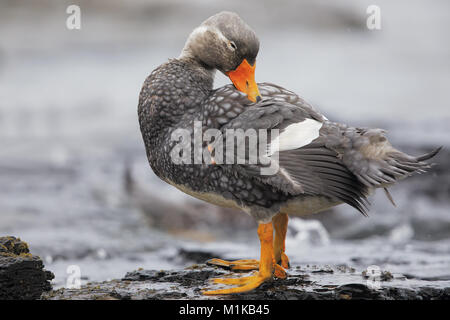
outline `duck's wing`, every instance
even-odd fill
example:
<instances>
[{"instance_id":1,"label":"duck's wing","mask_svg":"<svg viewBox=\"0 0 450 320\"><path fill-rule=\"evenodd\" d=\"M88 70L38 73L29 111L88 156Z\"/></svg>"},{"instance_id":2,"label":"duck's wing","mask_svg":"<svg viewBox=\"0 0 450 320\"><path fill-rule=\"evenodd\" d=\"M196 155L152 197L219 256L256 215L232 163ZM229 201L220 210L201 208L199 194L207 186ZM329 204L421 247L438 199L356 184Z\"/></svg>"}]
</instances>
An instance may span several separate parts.
<instances>
[{"instance_id":1,"label":"duck's wing","mask_svg":"<svg viewBox=\"0 0 450 320\"><path fill-rule=\"evenodd\" d=\"M269 166L261 161L255 164L247 162L229 166L225 169L257 179L275 189L291 195L319 195L337 199L354 207L365 215L369 204L366 197L371 188L386 187L398 180L429 167L424 161L435 155L438 149L428 154L418 157L409 156L393 148L387 140L383 130L354 128L329 121L293 92L271 84L258 84L264 100L255 104L248 104L243 96L235 97L240 94L232 87L219 88L218 95L212 97L208 108L210 112L204 119L205 123L214 124L219 128L224 136L228 129L241 130L245 132L250 129L268 131L267 155L276 163L278 170L272 174L263 174L263 169ZM239 148L235 146L233 150L236 160ZM278 135L271 134L277 129ZM249 147L245 144L246 152Z\"/></svg>"},{"instance_id":2,"label":"duck's wing","mask_svg":"<svg viewBox=\"0 0 450 320\"><path fill-rule=\"evenodd\" d=\"M327 148L320 134L325 118L296 96L287 93L280 87L259 84L260 90L272 89L272 93L267 99L265 95L261 102L240 107L237 99L232 99L232 89L228 90L221 88L218 96L211 98L207 107L209 111L203 121L209 125L218 124L225 140L227 130L233 129L237 131L248 132L248 130L267 131L268 135L268 144L264 147L269 158L273 160L271 164L258 160L256 164L249 161L241 164L223 165L225 170L231 170L230 174L241 174L263 182L270 188L292 195L299 195L326 196L349 204L365 214L367 205L366 194L367 189L345 165L334 150ZM237 162L238 156L242 161L242 154L237 155L240 143L236 141L233 151L233 159ZM243 160L249 160L249 144L244 144L245 151ZM276 171L267 170L275 161ZM258 144L261 137L257 134Z\"/></svg>"},{"instance_id":3,"label":"duck's wing","mask_svg":"<svg viewBox=\"0 0 450 320\"><path fill-rule=\"evenodd\" d=\"M422 173L431 166L429 163L423 162L432 158L440 151L442 147L437 148L426 154L419 156L411 156L396 149L391 145L387 139L385 130L381 129L359 128L354 128L346 125L328 121L323 115L319 114L324 124L320 132L321 140L327 149L334 150L345 165L366 187L371 188L386 187L394 183L415 173ZM301 108L307 108L315 111L313 107L296 94L288 90L273 84L267 83L260 84L262 94L279 100L288 102ZM387 197L394 204L392 199L385 188Z\"/></svg>"},{"instance_id":4,"label":"duck's wing","mask_svg":"<svg viewBox=\"0 0 450 320\"><path fill-rule=\"evenodd\" d=\"M277 85L270 83L259 83L258 87L263 98L267 98L272 99L276 101L284 102L298 107L309 112L313 118L319 119L322 121L328 120L325 116L316 111L315 108L297 94L291 91Z\"/></svg>"}]
</instances>

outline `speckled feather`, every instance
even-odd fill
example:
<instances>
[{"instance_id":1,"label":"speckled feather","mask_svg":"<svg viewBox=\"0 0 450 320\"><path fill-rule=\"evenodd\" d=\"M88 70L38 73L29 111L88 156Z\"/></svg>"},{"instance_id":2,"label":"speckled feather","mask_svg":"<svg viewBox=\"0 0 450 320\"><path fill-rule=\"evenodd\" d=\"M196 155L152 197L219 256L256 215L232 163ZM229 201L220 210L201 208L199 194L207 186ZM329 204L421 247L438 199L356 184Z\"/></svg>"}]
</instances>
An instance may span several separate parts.
<instances>
[{"instance_id":1,"label":"speckled feather","mask_svg":"<svg viewBox=\"0 0 450 320\"><path fill-rule=\"evenodd\" d=\"M253 103L231 85L213 90L213 72L192 60L181 60L173 59L157 68L146 80L140 94L138 110L139 120L149 162L154 172L162 179L186 192L203 199L217 204L241 208L260 221L268 221L271 217L299 199L324 199L325 205L317 207L316 211L344 202L365 214L368 206L367 195L372 188L385 187L406 176L429 167L424 161L432 156L438 151L419 157L410 157L393 148L387 141L381 129L360 129L330 122L297 95L276 85L266 83L258 84L263 100L258 103ZM279 152L280 172L270 176L260 176L258 165L218 164L191 164L175 165L170 158L170 152L177 142L170 139L172 132L179 127L193 131L195 121L201 121L204 129L215 128L223 131L228 128L239 129L278 129L282 131L291 124L301 122L307 119L312 119L323 123L319 137L309 144L300 148Z\"/></svg>"}]
</instances>

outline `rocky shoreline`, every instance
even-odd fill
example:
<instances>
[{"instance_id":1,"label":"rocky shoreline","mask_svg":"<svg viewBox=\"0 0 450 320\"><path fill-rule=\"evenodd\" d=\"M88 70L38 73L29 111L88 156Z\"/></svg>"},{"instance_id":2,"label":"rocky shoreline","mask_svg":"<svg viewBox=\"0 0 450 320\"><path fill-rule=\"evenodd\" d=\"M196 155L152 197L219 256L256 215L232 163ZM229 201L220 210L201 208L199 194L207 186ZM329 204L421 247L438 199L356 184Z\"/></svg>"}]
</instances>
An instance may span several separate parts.
<instances>
[{"instance_id":1,"label":"rocky shoreline","mask_svg":"<svg viewBox=\"0 0 450 320\"><path fill-rule=\"evenodd\" d=\"M382 300L450 300L450 287L436 287L421 285L414 287L405 284L409 280L407 276L396 274L381 270L374 276L367 271L358 271L346 265L334 266L303 265L290 268L286 279L275 279L248 293L218 296L203 296L201 290L216 288L221 285L212 284L209 280L218 277L239 277L247 274L240 272L233 272L222 268L201 263L179 270L151 270L139 269L128 273L121 279L99 282L89 282L77 289L52 289L51 281L54 277L53 273L44 269L43 261L37 256L31 254L26 243L16 237L0 237L0 300L21 300L25 299L62 300L176 300L180 299L201 300L355 300L363 299ZM199 256L195 251L187 254Z\"/></svg>"},{"instance_id":2,"label":"rocky shoreline","mask_svg":"<svg viewBox=\"0 0 450 320\"><path fill-rule=\"evenodd\" d=\"M239 294L218 296L205 296L200 293L203 289L212 287L209 279L216 277L240 276L243 274L235 273L202 264L192 266L183 270L137 270L126 274L123 278L109 281L88 283L79 289L61 289L45 293L41 299L56 300L144 300L148 299L157 300L176 300L180 299L199 300L337 300L357 300L361 299L380 300L450 300L450 288L440 288L420 287L416 289L406 288L395 284L396 280L392 275L379 278L382 283L379 288L374 288L369 285L365 284L367 277L351 268L343 266L333 268L329 267L323 268L317 266L299 267L289 271L288 278L283 280L277 279L272 281L251 292ZM343 276L360 280L341 284L321 284L314 280L325 275L337 278Z\"/></svg>"}]
</instances>

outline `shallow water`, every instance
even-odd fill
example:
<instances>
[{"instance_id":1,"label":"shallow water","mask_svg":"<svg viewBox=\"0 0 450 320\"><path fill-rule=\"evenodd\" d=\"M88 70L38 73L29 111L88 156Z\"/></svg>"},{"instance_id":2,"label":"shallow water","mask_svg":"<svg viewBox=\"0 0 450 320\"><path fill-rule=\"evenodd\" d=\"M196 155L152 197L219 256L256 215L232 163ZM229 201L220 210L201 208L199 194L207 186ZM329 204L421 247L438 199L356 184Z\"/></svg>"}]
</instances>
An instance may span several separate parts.
<instances>
[{"instance_id":1,"label":"shallow water","mask_svg":"<svg viewBox=\"0 0 450 320\"><path fill-rule=\"evenodd\" d=\"M18 236L29 243L32 251L44 258L47 268L56 274L55 286L65 286L68 265L79 265L83 281L118 278L136 268L163 269L184 267L194 262L180 255L179 250L203 251L229 258L257 258L258 250L255 226L250 222L230 235L220 233L221 225L196 226L190 234L175 235L163 229L157 229L148 222L148 214L125 191L124 173L130 167L132 175L145 194L181 205L195 201L157 179L147 165L137 122L137 97L143 81L152 69L170 57L177 57L189 31L210 14L225 8L216 1L198 1L189 5L178 1L107 3L99 1L98 7L82 1L83 23L81 31L68 31L65 27L65 5L34 2L33 6L21 1L0 5L0 234ZM258 59L257 80L277 83L299 93L330 118L356 125L386 127L392 142L415 154L439 145L449 146L448 121L450 117L450 46L446 32L449 28L449 3L439 0L429 7L423 2L397 1L381 1L383 28L379 31L365 30L366 4L330 5L326 2L264 2L256 16L252 11L254 2L231 1L228 8L238 11L260 35L261 51ZM443 164L432 173L405 181L391 190L398 207L393 209L380 191L375 197L369 220L345 206L338 207L315 224L300 221L292 223L287 249L293 265L347 265L363 270L372 265L408 276L407 285L449 286L450 272L450 205L448 199L448 152L435 159ZM217 75L217 86L227 82L223 76Z\"/></svg>"}]
</instances>

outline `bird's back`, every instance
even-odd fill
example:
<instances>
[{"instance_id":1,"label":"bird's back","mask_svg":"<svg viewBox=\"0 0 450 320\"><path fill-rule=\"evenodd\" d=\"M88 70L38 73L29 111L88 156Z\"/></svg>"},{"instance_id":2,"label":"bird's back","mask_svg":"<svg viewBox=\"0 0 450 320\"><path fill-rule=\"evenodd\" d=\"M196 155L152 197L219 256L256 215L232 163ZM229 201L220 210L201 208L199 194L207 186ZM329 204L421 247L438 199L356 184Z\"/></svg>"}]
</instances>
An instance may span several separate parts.
<instances>
[{"instance_id":1,"label":"bird's back","mask_svg":"<svg viewBox=\"0 0 450 320\"><path fill-rule=\"evenodd\" d=\"M368 207L367 195L373 188L386 187L407 176L430 167L424 160L432 157L437 151L421 157L409 156L393 148L387 140L383 130L355 128L330 121L295 93L270 83L258 83L263 98L260 102L252 103L231 85L214 90L211 83L207 82L208 77L198 72L195 68L177 60L172 60L155 70L146 80L141 91L138 111L141 129L151 167L160 178L186 193L218 205L241 208L254 215L270 216L279 211L302 214L318 212L340 203L347 203L365 215ZM261 164L235 163L195 162L195 149L200 147L202 155L209 144L202 139L200 146L194 144L194 134L198 123L203 134L206 130L216 130L225 137L226 130L277 130L281 133L275 142L281 149L272 151L271 156L277 155L279 169L272 174L261 175ZM191 147L188 151L191 162L174 163L173 152L180 142L172 135L179 129L188 131ZM272 149L276 139L271 139L268 149Z\"/></svg>"}]
</instances>

